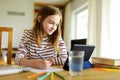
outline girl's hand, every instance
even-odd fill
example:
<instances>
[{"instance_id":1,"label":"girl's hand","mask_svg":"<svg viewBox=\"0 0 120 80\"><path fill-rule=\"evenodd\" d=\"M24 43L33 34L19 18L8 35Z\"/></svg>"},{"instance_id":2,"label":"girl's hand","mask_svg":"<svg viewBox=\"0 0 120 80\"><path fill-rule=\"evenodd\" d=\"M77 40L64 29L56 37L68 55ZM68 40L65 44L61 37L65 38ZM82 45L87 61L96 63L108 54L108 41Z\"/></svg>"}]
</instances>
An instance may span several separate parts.
<instances>
[{"instance_id":1,"label":"girl's hand","mask_svg":"<svg viewBox=\"0 0 120 80\"><path fill-rule=\"evenodd\" d=\"M35 60L30 60L30 63L31 67L37 68L40 69L45 69L49 68L52 64L51 62L46 60L40 59L35 59L37 60L33 59Z\"/></svg>"},{"instance_id":2,"label":"girl's hand","mask_svg":"<svg viewBox=\"0 0 120 80\"><path fill-rule=\"evenodd\" d=\"M20 65L25 66L36 68L41 69L45 69L49 68L52 64L50 61L43 59L35 59L31 60L23 59L20 61Z\"/></svg>"}]
</instances>

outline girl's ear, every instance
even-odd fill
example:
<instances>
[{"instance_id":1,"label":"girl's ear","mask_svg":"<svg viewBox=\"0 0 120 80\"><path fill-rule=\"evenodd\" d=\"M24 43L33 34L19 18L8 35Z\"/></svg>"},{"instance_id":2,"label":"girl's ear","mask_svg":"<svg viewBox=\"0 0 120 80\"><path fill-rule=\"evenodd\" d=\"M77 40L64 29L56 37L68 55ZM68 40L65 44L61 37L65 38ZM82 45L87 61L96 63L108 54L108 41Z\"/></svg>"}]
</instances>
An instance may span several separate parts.
<instances>
[{"instance_id":1,"label":"girl's ear","mask_svg":"<svg viewBox=\"0 0 120 80\"><path fill-rule=\"evenodd\" d=\"M38 22L41 22L42 17L40 16L38 16Z\"/></svg>"}]
</instances>

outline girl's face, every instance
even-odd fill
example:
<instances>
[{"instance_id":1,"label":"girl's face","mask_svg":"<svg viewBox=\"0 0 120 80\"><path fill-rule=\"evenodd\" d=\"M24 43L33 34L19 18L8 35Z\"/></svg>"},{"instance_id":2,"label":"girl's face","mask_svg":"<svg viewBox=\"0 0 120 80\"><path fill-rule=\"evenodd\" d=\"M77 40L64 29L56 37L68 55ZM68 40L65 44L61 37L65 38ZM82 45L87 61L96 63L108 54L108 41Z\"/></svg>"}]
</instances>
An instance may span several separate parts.
<instances>
[{"instance_id":1,"label":"girl's face","mask_svg":"<svg viewBox=\"0 0 120 80\"><path fill-rule=\"evenodd\" d=\"M47 35L52 35L55 31L56 30L58 25L60 21L60 16L58 15L52 15L47 17L46 17L42 24L43 26L44 33L44 37L49 36Z\"/></svg>"}]
</instances>

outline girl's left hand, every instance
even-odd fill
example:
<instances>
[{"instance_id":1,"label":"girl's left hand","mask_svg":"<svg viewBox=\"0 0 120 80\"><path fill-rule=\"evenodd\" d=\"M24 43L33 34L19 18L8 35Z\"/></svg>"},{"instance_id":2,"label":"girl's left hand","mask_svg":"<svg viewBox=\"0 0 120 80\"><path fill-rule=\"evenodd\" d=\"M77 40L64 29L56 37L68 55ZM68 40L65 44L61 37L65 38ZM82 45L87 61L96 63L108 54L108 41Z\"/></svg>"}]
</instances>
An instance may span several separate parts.
<instances>
[{"instance_id":1,"label":"girl's left hand","mask_svg":"<svg viewBox=\"0 0 120 80\"><path fill-rule=\"evenodd\" d=\"M52 62L47 60L45 60L45 62L48 69L52 64Z\"/></svg>"}]
</instances>

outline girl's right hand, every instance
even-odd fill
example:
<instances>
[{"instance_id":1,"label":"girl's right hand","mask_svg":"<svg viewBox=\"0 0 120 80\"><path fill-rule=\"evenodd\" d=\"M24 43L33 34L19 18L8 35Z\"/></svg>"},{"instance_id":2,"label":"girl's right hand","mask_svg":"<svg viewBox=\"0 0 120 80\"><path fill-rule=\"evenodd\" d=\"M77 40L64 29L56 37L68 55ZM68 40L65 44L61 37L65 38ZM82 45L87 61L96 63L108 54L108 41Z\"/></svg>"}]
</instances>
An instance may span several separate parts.
<instances>
[{"instance_id":1,"label":"girl's right hand","mask_svg":"<svg viewBox=\"0 0 120 80\"><path fill-rule=\"evenodd\" d=\"M33 59L35 60L30 60L30 63L31 67L37 68L40 69L46 69L51 66L51 62L46 60L40 59L35 59L37 60Z\"/></svg>"},{"instance_id":2,"label":"girl's right hand","mask_svg":"<svg viewBox=\"0 0 120 80\"><path fill-rule=\"evenodd\" d=\"M36 68L41 69L45 69L49 68L52 64L50 61L43 59L35 59L31 60L23 59L20 61L20 65L25 66Z\"/></svg>"}]
</instances>

